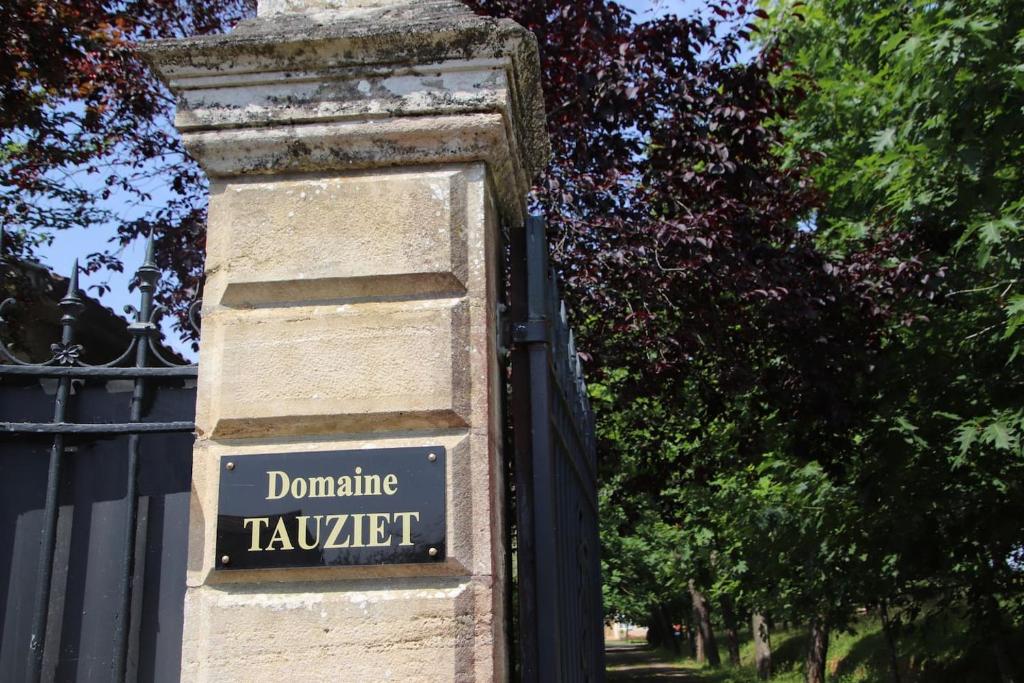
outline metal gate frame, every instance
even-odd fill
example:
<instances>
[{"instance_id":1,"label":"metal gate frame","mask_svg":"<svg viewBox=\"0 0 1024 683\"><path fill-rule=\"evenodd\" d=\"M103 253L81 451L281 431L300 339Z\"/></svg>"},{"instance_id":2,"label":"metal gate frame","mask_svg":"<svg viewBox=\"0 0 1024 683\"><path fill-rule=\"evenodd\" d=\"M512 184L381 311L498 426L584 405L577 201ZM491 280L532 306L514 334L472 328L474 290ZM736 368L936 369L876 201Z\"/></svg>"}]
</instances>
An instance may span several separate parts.
<instances>
[{"instance_id":1,"label":"metal gate frame","mask_svg":"<svg viewBox=\"0 0 1024 683\"><path fill-rule=\"evenodd\" d=\"M57 378L52 421L48 423L0 422L0 432L15 434L53 434L53 442L50 450L36 586L33 598L32 626L26 665L27 681L37 683L42 679L48 617L52 601L64 602L64 584L53 585L61 473L67 453L65 439L70 435L128 435L127 517L120 566L118 609L113 634L113 681L125 681L130 639L134 625L130 624L136 551L138 543L138 481L141 435L157 433L187 433L196 431L193 421L143 422L143 406L154 390L153 380L174 378L195 380L198 372L197 365L180 365L161 354L159 322L166 310L153 301L161 273L155 262L155 244L152 234L147 242L145 261L136 272L136 282L140 292L140 307L126 307L126 312L133 315L134 321L127 326L132 339L127 349L115 360L101 365L90 365L79 360L84 348L76 340L76 324L85 304L79 293L77 259L73 266L65 296L58 303L61 314L61 341L51 345L52 357L43 363L27 363L17 358L0 341L0 377ZM129 422L94 424L70 423L66 421L74 381L92 379L117 379L133 381ZM13 298L0 302L0 326L5 325L4 314L17 305ZM198 300L190 310L190 320L198 333Z\"/></svg>"},{"instance_id":2,"label":"metal gate frame","mask_svg":"<svg viewBox=\"0 0 1024 683\"><path fill-rule=\"evenodd\" d=\"M521 680L525 683L563 683L605 680L599 548L596 461L594 422L564 303L560 299L555 275L549 267L545 223L540 217L529 217L523 230L511 231L512 388L511 392L517 521L517 559L519 598L519 657Z\"/></svg>"}]
</instances>

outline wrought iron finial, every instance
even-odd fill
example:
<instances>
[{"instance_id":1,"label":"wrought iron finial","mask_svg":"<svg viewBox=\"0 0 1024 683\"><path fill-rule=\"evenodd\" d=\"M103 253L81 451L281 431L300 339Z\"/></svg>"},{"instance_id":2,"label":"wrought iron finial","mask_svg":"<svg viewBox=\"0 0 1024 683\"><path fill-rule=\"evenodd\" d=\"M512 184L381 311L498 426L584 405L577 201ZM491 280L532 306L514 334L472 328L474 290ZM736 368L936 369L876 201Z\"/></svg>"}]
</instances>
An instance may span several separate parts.
<instances>
[{"instance_id":1,"label":"wrought iron finial","mask_svg":"<svg viewBox=\"0 0 1024 683\"><path fill-rule=\"evenodd\" d=\"M72 329L77 317L84 308L85 304L79 293L79 261L75 258L71 271L66 293L63 298L59 301L58 305L62 313L61 324L67 329Z\"/></svg>"},{"instance_id":2,"label":"wrought iron finial","mask_svg":"<svg viewBox=\"0 0 1024 683\"><path fill-rule=\"evenodd\" d=\"M77 364L83 350L82 345L75 343L75 328L79 315L86 306L79 293L79 262L75 258L71 271L65 295L57 304L61 312L61 341L50 346L52 354L51 360L60 365L71 366Z\"/></svg>"},{"instance_id":3,"label":"wrought iron finial","mask_svg":"<svg viewBox=\"0 0 1024 683\"><path fill-rule=\"evenodd\" d=\"M151 230L146 243L146 254L143 262L135 272L135 280L140 292L140 300L139 307L129 306L124 307L127 315L135 317L129 325L129 332L137 339L148 337L152 339L159 336L158 321L165 311L162 306L154 305L154 295L162 275L156 264L155 255L155 233Z\"/></svg>"},{"instance_id":4,"label":"wrought iron finial","mask_svg":"<svg viewBox=\"0 0 1024 683\"><path fill-rule=\"evenodd\" d=\"M156 263L155 254L155 231L151 231L147 238L145 259L143 263L137 270L135 275L140 289L143 294L142 308L141 312L148 320L149 309L146 305L146 294L152 295L161 277L161 272ZM151 295L148 304L152 303Z\"/></svg>"},{"instance_id":5,"label":"wrought iron finial","mask_svg":"<svg viewBox=\"0 0 1024 683\"><path fill-rule=\"evenodd\" d=\"M156 264L155 256L156 240L155 229L151 229L147 237L146 248L146 252L143 266L155 266Z\"/></svg>"}]
</instances>

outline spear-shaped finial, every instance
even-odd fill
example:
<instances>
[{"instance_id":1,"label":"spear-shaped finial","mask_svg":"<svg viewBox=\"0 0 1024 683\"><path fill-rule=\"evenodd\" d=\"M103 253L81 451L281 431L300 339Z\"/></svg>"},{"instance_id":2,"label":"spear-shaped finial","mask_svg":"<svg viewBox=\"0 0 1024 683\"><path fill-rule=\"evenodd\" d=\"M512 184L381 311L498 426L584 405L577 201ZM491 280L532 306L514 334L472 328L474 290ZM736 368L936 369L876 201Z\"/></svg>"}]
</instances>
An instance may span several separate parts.
<instances>
[{"instance_id":1,"label":"spear-shaped finial","mask_svg":"<svg viewBox=\"0 0 1024 683\"><path fill-rule=\"evenodd\" d=\"M156 240L155 229L152 229L147 237L145 257L144 261L136 273L140 288L145 292L148 287L151 291L160 277L160 271L157 265L155 254L156 248Z\"/></svg>"},{"instance_id":2,"label":"spear-shaped finial","mask_svg":"<svg viewBox=\"0 0 1024 683\"><path fill-rule=\"evenodd\" d=\"M79 294L79 260L76 258L71 269L67 290L64 296L59 303L62 309L69 308L79 308L84 304Z\"/></svg>"},{"instance_id":3,"label":"spear-shaped finial","mask_svg":"<svg viewBox=\"0 0 1024 683\"><path fill-rule=\"evenodd\" d=\"M151 229L145 240L145 261L143 261L142 265L151 265L156 267L157 263L157 229Z\"/></svg>"},{"instance_id":4,"label":"spear-shaped finial","mask_svg":"<svg viewBox=\"0 0 1024 683\"><path fill-rule=\"evenodd\" d=\"M73 364L81 351L81 347L72 343L74 338L74 328L78 315L84 309L85 304L79 294L79 261L75 258L71 271L66 292L63 298L58 303L61 313L62 339L61 344L51 346L56 358L63 364Z\"/></svg>"},{"instance_id":5,"label":"spear-shaped finial","mask_svg":"<svg viewBox=\"0 0 1024 683\"><path fill-rule=\"evenodd\" d=\"M141 296L140 305L138 311L138 322L143 323L148 326L147 330L151 332L154 310L153 305L153 300L157 285L161 278L161 271L157 265L155 256L156 246L156 240L155 229L151 229L146 241L146 254L144 262L136 271L136 277Z\"/></svg>"}]
</instances>

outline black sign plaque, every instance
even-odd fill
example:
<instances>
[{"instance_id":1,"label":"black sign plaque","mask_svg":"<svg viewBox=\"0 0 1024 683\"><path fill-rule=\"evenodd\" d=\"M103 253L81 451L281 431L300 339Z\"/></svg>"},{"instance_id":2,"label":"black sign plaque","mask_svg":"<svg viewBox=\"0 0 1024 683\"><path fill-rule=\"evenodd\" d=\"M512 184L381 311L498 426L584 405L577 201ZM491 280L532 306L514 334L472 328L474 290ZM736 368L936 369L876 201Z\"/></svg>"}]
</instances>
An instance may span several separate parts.
<instances>
[{"instance_id":1,"label":"black sign plaque","mask_svg":"<svg viewBox=\"0 0 1024 683\"><path fill-rule=\"evenodd\" d=\"M445 559L445 448L438 446L406 448L251 455L221 458L215 566L220 570L439 562Z\"/></svg>"}]
</instances>

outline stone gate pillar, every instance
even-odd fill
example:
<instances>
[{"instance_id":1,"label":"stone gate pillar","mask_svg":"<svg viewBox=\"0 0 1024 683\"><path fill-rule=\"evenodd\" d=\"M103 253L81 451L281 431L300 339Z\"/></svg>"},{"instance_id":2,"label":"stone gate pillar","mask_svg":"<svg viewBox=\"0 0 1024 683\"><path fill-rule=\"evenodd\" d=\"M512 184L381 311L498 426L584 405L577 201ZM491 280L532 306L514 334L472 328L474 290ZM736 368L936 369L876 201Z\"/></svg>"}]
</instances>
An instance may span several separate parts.
<instances>
[{"instance_id":1,"label":"stone gate pillar","mask_svg":"<svg viewBox=\"0 0 1024 683\"><path fill-rule=\"evenodd\" d=\"M549 154L534 37L512 21L478 18L455 0L260 0L258 16L228 35L149 43L143 51L180 100L176 124L210 178L210 205L182 668L185 681L487 681L507 679L502 437L496 314L501 223L520 223L528 186ZM220 489L247 458L275 453L283 471L302 454L365 451L368 468L379 448L443 447L445 521L443 554L435 562L393 563L385 550L376 564L238 570L242 558L218 554ZM286 553L285 541L252 535L255 550ZM397 485L415 490L415 477Z\"/></svg>"}]
</instances>

